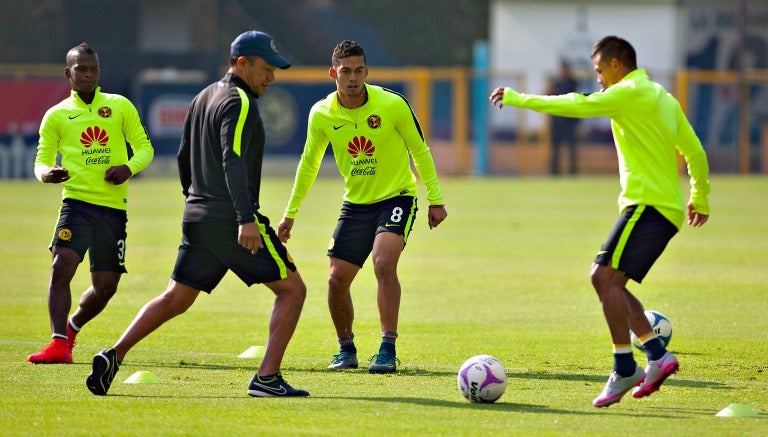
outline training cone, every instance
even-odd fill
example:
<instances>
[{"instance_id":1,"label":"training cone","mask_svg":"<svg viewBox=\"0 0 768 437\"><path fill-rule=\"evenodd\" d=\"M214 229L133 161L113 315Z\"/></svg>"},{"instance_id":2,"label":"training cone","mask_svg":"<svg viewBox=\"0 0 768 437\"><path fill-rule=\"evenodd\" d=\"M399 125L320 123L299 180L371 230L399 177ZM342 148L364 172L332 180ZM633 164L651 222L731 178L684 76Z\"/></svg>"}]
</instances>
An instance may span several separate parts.
<instances>
[{"instance_id":1,"label":"training cone","mask_svg":"<svg viewBox=\"0 0 768 437\"><path fill-rule=\"evenodd\" d=\"M716 416L723 417L758 417L759 415L756 411L747 405L744 404L732 403L717 413Z\"/></svg>"},{"instance_id":2,"label":"training cone","mask_svg":"<svg viewBox=\"0 0 768 437\"><path fill-rule=\"evenodd\" d=\"M147 371L137 371L126 379L123 383L130 384L152 384L161 382L159 378L153 374Z\"/></svg>"},{"instance_id":3,"label":"training cone","mask_svg":"<svg viewBox=\"0 0 768 437\"><path fill-rule=\"evenodd\" d=\"M239 355L239 358L262 358L264 354L265 348L264 346L252 346Z\"/></svg>"}]
</instances>

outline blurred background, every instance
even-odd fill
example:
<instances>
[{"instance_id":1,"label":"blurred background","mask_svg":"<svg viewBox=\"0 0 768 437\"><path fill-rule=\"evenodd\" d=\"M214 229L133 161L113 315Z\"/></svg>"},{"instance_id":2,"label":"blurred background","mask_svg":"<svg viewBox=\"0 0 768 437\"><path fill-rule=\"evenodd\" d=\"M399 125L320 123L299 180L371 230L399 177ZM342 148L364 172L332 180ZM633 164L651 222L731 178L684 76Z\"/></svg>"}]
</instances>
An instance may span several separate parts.
<instances>
[{"instance_id":1,"label":"blurred background","mask_svg":"<svg viewBox=\"0 0 768 437\"><path fill-rule=\"evenodd\" d=\"M307 115L312 104L336 88L327 74L333 47L342 39L354 39L365 47L370 69L369 81L405 93L418 115L441 173L468 175L538 175L562 173L615 173L617 165L608 119L582 120L572 127L576 153L572 169L564 148L553 162L553 139L559 143L562 132L549 116L510 108L499 111L491 107L487 98L494 86L509 86L530 93L553 93L563 81L563 64L569 66L571 91L587 93L598 90L589 54L592 44L609 33L627 38L637 50L639 66L678 97L707 150L714 173L768 173L768 2L761 0L302 0L36 0L32 2L0 0L0 99L0 178L31 178L39 125L44 111L70 94L69 84L63 74L66 51L85 40L100 53L102 91L125 95L135 103L156 149L156 159L145 174L175 176L175 154L187 105L198 91L224 73L231 40L244 30L259 29L274 36L279 50L294 66L278 73L278 81L259 102L267 130L269 164L264 171L292 176L304 142Z\"/></svg>"}]
</instances>

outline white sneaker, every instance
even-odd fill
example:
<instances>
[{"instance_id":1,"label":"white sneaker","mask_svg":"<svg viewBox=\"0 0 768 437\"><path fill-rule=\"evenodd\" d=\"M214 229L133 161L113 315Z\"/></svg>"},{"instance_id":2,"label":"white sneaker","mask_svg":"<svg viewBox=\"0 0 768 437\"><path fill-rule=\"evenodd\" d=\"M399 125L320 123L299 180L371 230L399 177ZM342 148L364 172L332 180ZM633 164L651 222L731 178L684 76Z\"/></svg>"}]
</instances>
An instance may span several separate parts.
<instances>
[{"instance_id":1,"label":"white sneaker","mask_svg":"<svg viewBox=\"0 0 768 437\"><path fill-rule=\"evenodd\" d=\"M679 362L673 354L667 351L659 360L653 361L649 361L645 370L646 375L644 381L633 392L633 397L638 398L648 396L657 391L666 379L668 377L678 371L679 367Z\"/></svg>"},{"instance_id":2,"label":"white sneaker","mask_svg":"<svg viewBox=\"0 0 768 437\"><path fill-rule=\"evenodd\" d=\"M602 392L592 402L595 407L607 407L620 401L624 394L637 385L645 378L645 371L638 365L633 375L626 377L621 377L614 371L609 378Z\"/></svg>"}]
</instances>

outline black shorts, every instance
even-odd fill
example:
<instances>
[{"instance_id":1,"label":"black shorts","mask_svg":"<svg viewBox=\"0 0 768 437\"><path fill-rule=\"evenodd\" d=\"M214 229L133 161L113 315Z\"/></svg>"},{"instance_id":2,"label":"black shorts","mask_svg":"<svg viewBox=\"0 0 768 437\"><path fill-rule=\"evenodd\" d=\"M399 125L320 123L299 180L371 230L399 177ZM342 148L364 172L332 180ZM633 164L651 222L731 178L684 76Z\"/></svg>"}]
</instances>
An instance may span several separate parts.
<instances>
[{"instance_id":1,"label":"black shorts","mask_svg":"<svg viewBox=\"0 0 768 437\"><path fill-rule=\"evenodd\" d=\"M295 266L285 247L269 224L269 220L260 214L256 214L257 223L263 240L263 247L254 254L237 243L238 225L234 220L203 222L182 222L183 234L172 276L173 280L202 291L209 293L216 287L228 270L232 271L248 286L258 283L267 283L287 278L287 270L296 271Z\"/></svg>"},{"instance_id":2,"label":"black shorts","mask_svg":"<svg viewBox=\"0 0 768 437\"><path fill-rule=\"evenodd\" d=\"M327 252L328 256L335 257L349 262L361 267L371 252L376 235L382 232L391 232L404 236L404 245L412 228L417 210L417 199L412 196L398 196L372 204L363 205L344 202L342 209Z\"/></svg>"},{"instance_id":3,"label":"black shorts","mask_svg":"<svg viewBox=\"0 0 768 437\"><path fill-rule=\"evenodd\" d=\"M627 277L641 283L653 264L662 253L671 239L678 231L677 227L667 219L652 206L640 205L633 205L625 209L615 224L613 229L595 259L595 263L608 266L625 273Z\"/></svg>"},{"instance_id":4,"label":"black shorts","mask_svg":"<svg viewBox=\"0 0 768 437\"><path fill-rule=\"evenodd\" d=\"M127 212L123 210L96 205L78 200L70 199L64 199L60 209L57 223L50 247L64 247L72 249L83 259L87 250L90 260L90 271L111 271L125 273Z\"/></svg>"}]
</instances>

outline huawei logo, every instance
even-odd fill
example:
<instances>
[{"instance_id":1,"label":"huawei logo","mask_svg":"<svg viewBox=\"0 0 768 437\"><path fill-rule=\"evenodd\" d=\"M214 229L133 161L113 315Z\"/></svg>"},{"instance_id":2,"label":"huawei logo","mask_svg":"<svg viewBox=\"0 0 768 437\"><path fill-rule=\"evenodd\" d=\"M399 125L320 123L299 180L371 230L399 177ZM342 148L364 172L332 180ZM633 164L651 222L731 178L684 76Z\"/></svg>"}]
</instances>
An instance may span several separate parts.
<instances>
[{"instance_id":1,"label":"huawei logo","mask_svg":"<svg viewBox=\"0 0 768 437\"><path fill-rule=\"evenodd\" d=\"M97 126L89 127L89 128L81 134L80 142L87 148L88 148L97 143L103 147L107 145L109 138L106 131Z\"/></svg>"},{"instance_id":2,"label":"huawei logo","mask_svg":"<svg viewBox=\"0 0 768 437\"><path fill-rule=\"evenodd\" d=\"M361 153L369 157L373 155L375 148L370 140L366 139L363 135L359 137L355 137L352 141L348 143L348 152L353 158L357 158Z\"/></svg>"}]
</instances>

